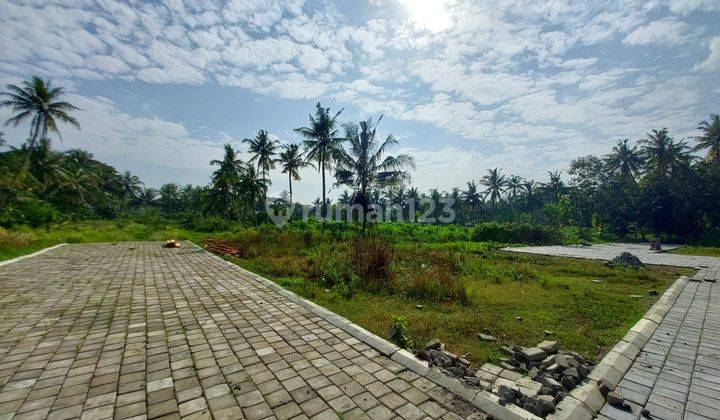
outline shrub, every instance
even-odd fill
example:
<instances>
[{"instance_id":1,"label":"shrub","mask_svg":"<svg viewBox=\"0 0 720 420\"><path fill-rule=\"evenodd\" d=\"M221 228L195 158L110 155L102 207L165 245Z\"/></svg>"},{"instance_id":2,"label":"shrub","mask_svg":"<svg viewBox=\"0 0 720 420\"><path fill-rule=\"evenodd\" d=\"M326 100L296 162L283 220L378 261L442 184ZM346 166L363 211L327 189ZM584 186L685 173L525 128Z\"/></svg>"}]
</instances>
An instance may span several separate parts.
<instances>
[{"instance_id":1,"label":"shrub","mask_svg":"<svg viewBox=\"0 0 720 420\"><path fill-rule=\"evenodd\" d=\"M382 291L387 289L392 278L391 266L394 259L394 251L392 246L389 242L378 237L367 238L369 237L355 239L351 259L352 265L355 273L364 281L363 285L369 290L374 291Z\"/></svg>"},{"instance_id":2,"label":"shrub","mask_svg":"<svg viewBox=\"0 0 720 420\"><path fill-rule=\"evenodd\" d=\"M46 225L59 218L59 213L51 204L33 199L7 203L4 208L0 210L0 226L9 227L19 225L28 225L32 227L39 227Z\"/></svg>"},{"instance_id":3,"label":"shrub","mask_svg":"<svg viewBox=\"0 0 720 420\"><path fill-rule=\"evenodd\" d=\"M35 234L16 231L9 231L0 227L0 249L6 249L23 248L29 246L33 242L39 239Z\"/></svg>"},{"instance_id":4,"label":"shrub","mask_svg":"<svg viewBox=\"0 0 720 420\"><path fill-rule=\"evenodd\" d=\"M411 349L415 346L413 342L409 337L407 321L404 317L396 316L393 319L393 323L390 330L390 340L400 347L404 349Z\"/></svg>"},{"instance_id":5,"label":"shrub","mask_svg":"<svg viewBox=\"0 0 720 420\"><path fill-rule=\"evenodd\" d=\"M524 223L509 223L487 222L475 226L471 232L471 237L473 241L484 242L491 241L503 243L544 244L563 244L563 235L559 229L547 226Z\"/></svg>"},{"instance_id":6,"label":"shrub","mask_svg":"<svg viewBox=\"0 0 720 420\"><path fill-rule=\"evenodd\" d=\"M338 246L334 244L323 243L319 246L311 250L308 256L311 277L318 279L322 282L323 286L330 288L349 279L350 270L348 264L346 254L340 250Z\"/></svg>"},{"instance_id":7,"label":"shrub","mask_svg":"<svg viewBox=\"0 0 720 420\"><path fill-rule=\"evenodd\" d=\"M404 294L408 297L431 302L453 301L463 304L469 304L469 296L467 292L467 283L465 279L458 275L454 275L439 267L433 266L424 269L412 271L399 286Z\"/></svg>"}]
</instances>

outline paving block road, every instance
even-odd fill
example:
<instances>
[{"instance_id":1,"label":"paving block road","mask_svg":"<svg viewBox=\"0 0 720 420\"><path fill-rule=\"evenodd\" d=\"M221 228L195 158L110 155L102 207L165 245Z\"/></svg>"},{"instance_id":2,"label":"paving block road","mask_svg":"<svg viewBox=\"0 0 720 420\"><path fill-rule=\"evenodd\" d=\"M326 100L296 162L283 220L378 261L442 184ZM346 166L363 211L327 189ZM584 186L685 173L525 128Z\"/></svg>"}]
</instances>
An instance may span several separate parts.
<instances>
[{"instance_id":1,"label":"paving block road","mask_svg":"<svg viewBox=\"0 0 720 420\"><path fill-rule=\"evenodd\" d=\"M384 418L484 418L481 413L446 389L409 370L244 271L191 244L175 249L164 249L159 242L66 245L0 267L0 419L70 419L157 419L318 418L323 419Z\"/></svg>"}]
</instances>

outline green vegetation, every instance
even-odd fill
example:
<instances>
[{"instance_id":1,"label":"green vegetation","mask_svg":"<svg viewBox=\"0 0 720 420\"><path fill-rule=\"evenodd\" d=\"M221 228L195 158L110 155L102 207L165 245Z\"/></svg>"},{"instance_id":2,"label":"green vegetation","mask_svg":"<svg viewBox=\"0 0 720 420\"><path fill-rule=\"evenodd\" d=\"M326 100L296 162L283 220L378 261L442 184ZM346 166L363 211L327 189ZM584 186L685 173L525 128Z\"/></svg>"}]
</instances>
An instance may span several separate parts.
<instances>
[{"instance_id":1,"label":"green vegetation","mask_svg":"<svg viewBox=\"0 0 720 420\"><path fill-rule=\"evenodd\" d=\"M470 180L464 190L458 187L443 192L435 188L423 193L411 185L412 156L388 154L398 143L395 137L377 138L378 121L340 121L342 110L334 112L318 103L308 125L294 130L303 139L301 144L285 144L261 128L253 138L245 139L251 159L243 163L239 151L226 144L223 158L208 163L216 168L208 185L178 185L170 182L155 190L127 171L121 173L83 150L53 151L50 135L60 136L60 124L81 127L71 114L78 108L63 100L64 90L34 76L18 86L8 85L1 95L0 106L9 108L12 114L6 124L28 124L29 134L23 145L0 153L0 227L27 225L35 227L71 220L135 217L158 209L165 217L177 220L207 219L205 230L221 228L223 224L239 222L256 226L269 222L264 206L270 184L269 175L274 169L288 174L288 192L283 192L273 204L275 211L290 208L293 182L301 181L298 168L315 165L322 179L317 215L312 210L310 216L350 213L348 224L357 223L363 233L367 222L376 222L379 217L374 205L386 205L384 219L416 220L422 215L426 224L451 224L463 227L486 226L475 230L475 241L554 243L615 239L639 240L658 235L665 242L689 242L705 246L720 245L720 188L720 136L720 116L713 114L699 125L694 147L685 140L675 140L667 129L653 129L633 144L627 139L619 140L608 154L583 156L571 161L564 180L562 171L548 172L548 180L538 181L504 174L500 168L489 169L478 181ZM328 174L340 192L336 204L327 197ZM338 206L359 205L365 217ZM302 217L302 206L294 206L294 219Z\"/></svg>"},{"instance_id":2,"label":"green vegetation","mask_svg":"<svg viewBox=\"0 0 720 420\"><path fill-rule=\"evenodd\" d=\"M637 271L607 267L601 262L499 252L501 244L493 242L473 242L471 230L454 226L403 226L402 231L394 222L373 226L368 237L360 237L344 223L317 224L296 222L279 229L270 226L246 227L240 224L209 223L200 227L213 228L202 232L189 224L184 225L148 214L143 218L102 221L67 222L44 229L17 228L0 230L0 258L9 258L62 242L187 239L200 244L207 238L217 238L237 248L237 254L227 259L247 269L265 276L293 291L348 318L375 333L388 339L395 317L403 317L408 325L404 333L406 341L421 344L432 338L440 338L455 353L467 353L474 361L493 360L500 356L499 347L502 343L531 344L542 340L546 329L567 348L595 358L610 347L642 316L656 297L635 298L630 295L647 296L649 289L661 292L679 276L691 271L667 267L653 267ZM478 332L490 333L501 340L494 343L480 341L475 337Z\"/></svg>"},{"instance_id":3,"label":"green vegetation","mask_svg":"<svg viewBox=\"0 0 720 420\"><path fill-rule=\"evenodd\" d=\"M669 253L687 255L709 256L716 257L720 257L720 247L691 246L682 246L684 247L673 249L668 251Z\"/></svg>"}]
</instances>

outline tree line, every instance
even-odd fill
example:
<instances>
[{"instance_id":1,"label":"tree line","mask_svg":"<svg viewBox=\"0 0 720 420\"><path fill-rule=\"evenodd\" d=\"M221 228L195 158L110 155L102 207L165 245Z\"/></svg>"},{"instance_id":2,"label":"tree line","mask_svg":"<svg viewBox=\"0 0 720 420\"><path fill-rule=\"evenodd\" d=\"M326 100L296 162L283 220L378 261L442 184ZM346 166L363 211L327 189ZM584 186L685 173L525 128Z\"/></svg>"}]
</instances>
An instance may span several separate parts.
<instances>
[{"instance_id":1,"label":"tree line","mask_svg":"<svg viewBox=\"0 0 720 420\"><path fill-rule=\"evenodd\" d=\"M109 217L155 209L170 217L214 217L257 224L268 220L263 209L273 169L287 175L288 185L279 202L293 203L293 183L301 181L300 170L309 166L320 173L322 188L317 201L320 216L330 214L335 204L358 204L367 210L371 203L389 204L406 219L412 208L407 200L416 200L415 211L438 217L443 208L428 203L452 200L456 224L469 225L489 220L580 227L588 234L597 233L623 237L654 232L685 240L720 235L720 115L714 114L699 124L696 138L675 140L666 128L652 130L634 144L628 139L619 140L607 155L575 158L566 170L549 172L546 180L530 180L506 174L499 168L489 169L485 175L448 191L433 189L423 193L411 185L410 170L415 168L412 156L388 154L399 143L393 135L381 138L376 131L382 119L341 123L342 110L335 112L318 104L307 125L295 129L302 142L283 145L261 128L254 137L243 140L251 159L243 161L238 150L226 143L223 158L209 162L215 169L207 186L166 184L155 190L127 171L121 173L82 150L54 151L49 135L60 137L59 123L81 128L72 114L78 108L63 100L65 90L35 76L18 85L7 85L0 104L14 112L7 125L29 124L29 135L23 146L0 153L0 225L39 224L62 218ZM327 196L328 184L345 187L334 204Z\"/></svg>"}]
</instances>

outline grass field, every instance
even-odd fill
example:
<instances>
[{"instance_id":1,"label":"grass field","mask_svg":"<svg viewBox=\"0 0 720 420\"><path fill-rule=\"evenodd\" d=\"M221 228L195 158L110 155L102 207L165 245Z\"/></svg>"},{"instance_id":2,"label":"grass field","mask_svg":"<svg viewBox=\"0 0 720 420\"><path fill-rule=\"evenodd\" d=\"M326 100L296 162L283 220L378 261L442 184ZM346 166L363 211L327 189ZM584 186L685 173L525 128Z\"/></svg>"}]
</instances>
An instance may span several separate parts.
<instances>
[{"instance_id":1,"label":"grass field","mask_svg":"<svg viewBox=\"0 0 720 420\"><path fill-rule=\"evenodd\" d=\"M229 231L206 233L185 230L170 224L145 224L128 221L97 221L64 224L47 230L0 230L0 259L10 258L59 243L145 240L188 239L198 243L209 237L220 237L241 248L240 257L228 259L340 314L387 339L394 316L407 318L411 338L420 344L432 338L440 338L454 353L465 354L475 362L498 360L500 344L531 345L544 339L546 329L569 350L574 350L596 359L616 343L657 298L647 296L648 290L664 291L679 275L690 274L690 270L668 267L652 267L638 271L607 267L601 262L499 252L499 244L463 241L421 243L404 239L391 244L392 238L361 243L346 239L334 239L319 231L236 228ZM499 342L483 342L476 337L479 332L493 334ZM372 263L380 267L380 275L376 275ZM354 261L353 254L361 251L361 258Z\"/></svg>"},{"instance_id":2,"label":"grass field","mask_svg":"<svg viewBox=\"0 0 720 420\"><path fill-rule=\"evenodd\" d=\"M669 253L687 255L711 256L716 257L720 257L720 247L689 246L683 246L683 247L670 250Z\"/></svg>"}]
</instances>

